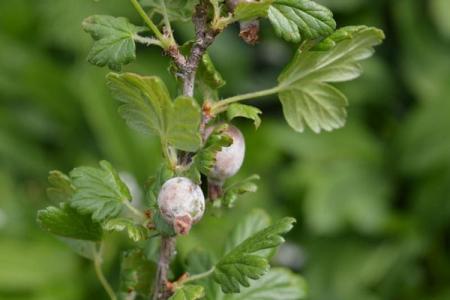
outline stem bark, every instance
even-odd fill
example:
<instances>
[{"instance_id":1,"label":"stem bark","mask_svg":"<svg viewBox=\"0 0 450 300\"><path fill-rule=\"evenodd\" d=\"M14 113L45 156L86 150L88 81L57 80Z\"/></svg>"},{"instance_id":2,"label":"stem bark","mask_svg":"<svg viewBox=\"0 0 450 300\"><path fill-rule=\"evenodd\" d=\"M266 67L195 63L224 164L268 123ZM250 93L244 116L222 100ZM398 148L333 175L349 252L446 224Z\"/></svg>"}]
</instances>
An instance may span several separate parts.
<instances>
[{"instance_id":1,"label":"stem bark","mask_svg":"<svg viewBox=\"0 0 450 300\"><path fill-rule=\"evenodd\" d=\"M166 300L171 296L172 292L167 286L168 280L168 271L169 273L171 259L175 252L176 238L174 237L168 237L162 236L161 239L160 254L158 264L157 272L155 280L155 285L153 293L153 300Z\"/></svg>"}]
</instances>

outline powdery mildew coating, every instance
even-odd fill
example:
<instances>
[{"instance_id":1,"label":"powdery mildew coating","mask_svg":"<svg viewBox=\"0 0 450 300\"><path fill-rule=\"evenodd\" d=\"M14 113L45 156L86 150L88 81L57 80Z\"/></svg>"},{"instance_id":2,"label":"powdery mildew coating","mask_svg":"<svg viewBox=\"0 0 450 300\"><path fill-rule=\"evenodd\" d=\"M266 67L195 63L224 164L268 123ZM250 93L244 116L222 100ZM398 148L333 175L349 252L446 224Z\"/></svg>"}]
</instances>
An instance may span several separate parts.
<instances>
[{"instance_id":1,"label":"powdery mildew coating","mask_svg":"<svg viewBox=\"0 0 450 300\"><path fill-rule=\"evenodd\" d=\"M201 188L189 179L185 177L174 177L165 182L162 187L158 196L158 204L161 214L169 223L173 224L176 218L185 218L190 217L192 223L196 223L202 218L205 208L205 200Z\"/></svg>"},{"instance_id":2,"label":"powdery mildew coating","mask_svg":"<svg viewBox=\"0 0 450 300\"><path fill-rule=\"evenodd\" d=\"M243 135L239 129L232 125L228 125L228 129L224 132L233 139L233 143L228 147L224 147L221 151L217 152L216 157L216 163L214 167L210 173L208 177L219 182L223 181L228 178L234 176L238 172L242 165L244 160L245 154L245 141ZM207 133L210 134L214 128L208 128Z\"/></svg>"}]
</instances>

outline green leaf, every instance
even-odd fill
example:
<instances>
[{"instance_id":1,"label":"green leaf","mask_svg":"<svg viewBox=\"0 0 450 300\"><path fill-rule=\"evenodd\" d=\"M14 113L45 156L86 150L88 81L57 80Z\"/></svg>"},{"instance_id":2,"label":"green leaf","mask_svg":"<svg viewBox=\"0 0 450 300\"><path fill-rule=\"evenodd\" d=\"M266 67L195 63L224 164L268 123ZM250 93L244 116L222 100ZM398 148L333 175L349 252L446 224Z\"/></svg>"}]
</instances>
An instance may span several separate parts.
<instances>
[{"instance_id":1,"label":"green leaf","mask_svg":"<svg viewBox=\"0 0 450 300\"><path fill-rule=\"evenodd\" d=\"M100 161L100 168L86 167L76 168L69 173L76 190L71 200L71 206L75 208L82 214L92 214L93 221L102 221L116 216L122 211L123 202L131 200L131 194L126 185L121 180L115 169L106 161Z\"/></svg>"},{"instance_id":2,"label":"green leaf","mask_svg":"<svg viewBox=\"0 0 450 300\"><path fill-rule=\"evenodd\" d=\"M199 133L199 129L201 117L200 109L197 103L193 98L182 96L176 98L173 104L173 108L169 112L169 117L167 121L167 131L166 136L168 143L181 150L192 152L198 150L201 145L201 138Z\"/></svg>"},{"instance_id":3,"label":"green leaf","mask_svg":"<svg viewBox=\"0 0 450 300\"><path fill-rule=\"evenodd\" d=\"M157 197L162 186L166 181L173 177L174 177L174 173L172 169L168 167L167 163L162 163L155 176L151 178L150 183L148 183L148 188L146 191L146 203L149 207L154 208L158 208L157 203Z\"/></svg>"},{"instance_id":4,"label":"green leaf","mask_svg":"<svg viewBox=\"0 0 450 300\"><path fill-rule=\"evenodd\" d=\"M194 152L201 146L201 139L199 131L201 116L200 108L195 100L191 98L182 96L176 99L172 102L168 91L162 80L157 77L145 77L130 73L116 74L118 73L109 73L107 76L107 84L111 91L113 96L124 104L120 106L119 112L126 121L129 126L143 133L159 135L163 144L169 144L178 149L185 151Z\"/></svg>"},{"instance_id":5,"label":"green leaf","mask_svg":"<svg viewBox=\"0 0 450 300\"><path fill-rule=\"evenodd\" d=\"M48 180L51 186L47 190L47 194L50 199L56 203L64 202L69 200L72 196L74 192L74 188L69 177L65 174L57 170L54 170L49 172Z\"/></svg>"},{"instance_id":6,"label":"green leaf","mask_svg":"<svg viewBox=\"0 0 450 300\"><path fill-rule=\"evenodd\" d=\"M167 15L170 21L179 21L186 22L191 20L195 6L198 2L198 0L177 0L175 1L164 1L166 8ZM149 8L151 13L155 13L164 16L164 9L161 3L161 0L140 0L142 6Z\"/></svg>"},{"instance_id":7,"label":"green leaf","mask_svg":"<svg viewBox=\"0 0 450 300\"><path fill-rule=\"evenodd\" d=\"M78 255L85 258L93 261L95 259L96 251L96 242L91 241L74 239L70 238L61 237L58 239L65 243L68 247Z\"/></svg>"},{"instance_id":8,"label":"green leaf","mask_svg":"<svg viewBox=\"0 0 450 300\"><path fill-rule=\"evenodd\" d=\"M175 236L176 234L172 224L168 223L162 216L159 210L157 208L153 210L153 221L157 231L163 236Z\"/></svg>"},{"instance_id":9,"label":"green leaf","mask_svg":"<svg viewBox=\"0 0 450 300\"><path fill-rule=\"evenodd\" d=\"M140 224L136 224L133 220L126 218L116 218L108 220L103 226L103 229L109 231L115 231L119 232L124 230L127 231L128 237L135 242L139 241L144 240L148 237L149 230L144 226Z\"/></svg>"},{"instance_id":10,"label":"green leaf","mask_svg":"<svg viewBox=\"0 0 450 300\"><path fill-rule=\"evenodd\" d=\"M127 64L135 59L135 48L134 36L138 33L145 30L143 27L138 27L128 22L127 18L119 17L115 17L104 15L95 15L87 18L82 22L82 26L85 31L91 35L95 42L88 56L88 61L93 64L101 67L107 65L111 69L120 71L121 65Z\"/></svg>"},{"instance_id":11,"label":"green leaf","mask_svg":"<svg viewBox=\"0 0 450 300\"><path fill-rule=\"evenodd\" d=\"M297 43L306 40L310 40L330 35L336 29L336 24L332 13L329 9L310 0L274 0L268 11L268 17L274 28L277 35L288 41Z\"/></svg>"},{"instance_id":12,"label":"green leaf","mask_svg":"<svg viewBox=\"0 0 450 300\"><path fill-rule=\"evenodd\" d=\"M214 65L208 53L205 53L202 57L201 61L198 68L197 77L197 81L201 81L205 85L207 85L211 89L215 90L223 87L226 83L221 74L217 70Z\"/></svg>"},{"instance_id":13,"label":"green leaf","mask_svg":"<svg viewBox=\"0 0 450 300\"><path fill-rule=\"evenodd\" d=\"M90 216L82 215L72 208L66 203L61 203L60 208L51 206L37 212L37 220L42 229L59 236L83 240L97 241L102 239L102 230L100 224L93 222Z\"/></svg>"},{"instance_id":14,"label":"green leaf","mask_svg":"<svg viewBox=\"0 0 450 300\"><path fill-rule=\"evenodd\" d=\"M270 218L268 214L264 211L260 209L253 209L250 213L246 214L244 218L235 226L231 233L228 237L225 244L225 253L230 251L241 243L248 238L249 238L254 234L270 225Z\"/></svg>"},{"instance_id":15,"label":"green leaf","mask_svg":"<svg viewBox=\"0 0 450 300\"><path fill-rule=\"evenodd\" d=\"M120 276L120 293L123 299L131 299L130 295L138 295L141 297L148 297L150 294L154 275L156 271L156 264L148 260L141 249L133 249L123 253L122 256Z\"/></svg>"},{"instance_id":16,"label":"green leaf","mask_svg":"<svg viewBox=\"0 0 450 300\"><path fill-rule=\"evenodd\" d=\"M217 152L221 150L224 147L229 147L232 143L232 138L226 134L227 125L223 125L216 128L209 136L206 141L204 146L197 153L193 158L193 161L189 170L187 176L196 182L200 184L200 173L208 175L215 165Z\"/></svg>"},{"instance_id":17,"label":"green leaf","mask_svg":"<svg viewBox=\"0 0 450 300\"><path fill-rule=\"evenodd\" d=\"M161 188L164 183L175 175L173 171L168 167L166 163L162 163L160 167L154 178L152 178L152 181L146 193L146 204L151 208L153 217L153 222L157 230L161 235L166 236L172 236L176 235L172 225L167 222L161 215L157 202L158 195Z\"/></svg>"},{"instance_id":18,"label":"green leaf","mask_svg":"<svg viewBox=\"0 0 450 300\"><path fill-rule=\"evenodd\" d=\"M255 181L260 179L259 175L254 174L245 179L224 187L224 194L220 203L225 206L230 208L234 206L234 204L239 196L251 192L256 192L258 187Z\"/></svg>"},{"instance_id":19,"label":"green leaf","mask_svg":"<svg viewBox=\"0 0 450 300\"><path fill-rule=\"evenodd\" d=\"M170 300L194 300L203 298L205 296L203 287L198 285L185 285L180 288L176 290L174 294L168 299Z\"/></svg>"},{"instance_id":20,"label":"green leaf","mask_svg":"<svg viewBox=\"0 0 450 300\"><path fill-rule=\"evenodd\" d=\"M363 72L359 61L369 58L374 52L373 47L381 43L384 37L383 31L375 28L360 26L352 34L352 38L342 40L328 52L318 51L298 51L292 62L285 69L279 77L279 97L282 104L285 117L289 125L295 130L299 132L303 131L306 123L314 132L319 133L322 129L328 131L341 127L345 124L347 100L346 96L337 89L328 83L347 81L357 78Z\"/></svg>"},{"instance_id":21,"label":"green leaf","mask_svg":"<svg viewBox=\"0 0 450 300\"><path fill-rule=\"evenodd\" d=\"M258 1L240 1L235 8L233 15L233 19L237 21L240 20L250 20L256 18L262 17L266 17L268 13L269 8L274 0L260 0Z\"/></svg>"},{"instance_id":22,"label":"green leaf","mask_svg":"<svg viewBox=\"0 0 450 300\"><path fill-rule=\"evenodd\" d=\"M361 30L362 26L348 26L340 28L314 46L311 50L322 51L326 51L330 50L335 47L337 43L343 40L353 38L353 33L357 33Z\"/></svg>"},{"instance_id":23,"label":"green leaf","mask_svg":"<svg viewBox=\"0 0 450 300\"><path fill-rule=\"evenodd\" d=\"M260 251L276 247L285 242L281 235L286 233L292 229L295 219L291 218L283 218L283 219L249 237L228 253L216 264L213 276L214 280L221 285L223 293L240 293L240 286L249 287L250 285L249 279L257 280L268 271L270 266L267 258L261 255Z\"/></svg>"},{"instance_id":24,"label":"green leaf","mask_svg":"<svg viewBox=\"0 0 450 300\"><path fill-rule=\"evenodd\" d=\"M211 254L205 250L196 248L192 250L191 250L187 256L186 261L186 271L190 274L188 275L193 275L202 273L206 272L212 268L213 266L213 262Z\"/></svg>"},{"instance_id":25,"label":"green leaf","mask_svg":"<svg viewBox=\"0 0 450 300\"><path fill-rule=\"evenodd\" d=\"M223 300L260 300L264 299L271 300L293 300L304 299L306 295L306 284L302 277L295 274L288 270L279 268L273 268L268 273L258 280L252 283L251 287L243 288L239 294L230 294L225 296Z\"/></svg>"},{"instance_id":26,"label":"green leaf","mask_svg":"<svg viewBox=\"0 0 450 300\"><path fill-rule=\"evenodd\" d=\"M261 123L261 119L259 115L259 114L263 114L259 108L253 106L241 104L239 103L234 103L230 105L229 105L227 109L227 117L230 121L235 118L237 117L241 117L253 120L254 121L255 129L259 127Z\"/></svg>"}]
</instances>

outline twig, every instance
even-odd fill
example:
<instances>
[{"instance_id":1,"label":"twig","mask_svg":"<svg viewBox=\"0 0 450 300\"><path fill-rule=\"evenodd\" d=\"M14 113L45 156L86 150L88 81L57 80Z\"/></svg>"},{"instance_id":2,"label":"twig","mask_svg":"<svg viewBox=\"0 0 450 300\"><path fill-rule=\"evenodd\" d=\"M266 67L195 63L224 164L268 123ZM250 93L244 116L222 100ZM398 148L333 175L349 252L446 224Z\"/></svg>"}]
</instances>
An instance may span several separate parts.
<instances>
[{"instance_id":1,"label":"twig","mask_svg":"<svg viewBox=\"0 0 450 300\"><path fill-rule=\"evenodd\" d=\"M208 9L209 3L205 0L201 0L199 4L196 7L193 17L193 21L195 28L196 39L186 63L182 72L184 77L183 84L183 94L192 97L194 92L194 85L196 72L201 59L205 53L207 49L213 42L215 38L220 32L211 28L208 24Z\"/></svg>"},{"instance_id":2,"label":"twig","mask_svg":"<svg viewBox=\"0 0 450 300\"><path fill-rule=\"evenodd\" d=\"M162 236L161 240L160 253L157 272L155 280L155 284L153 294L153 300L164 300L168 299L171 295L172 291L167 288L168 280L168 274L170 266L170 262L175 251L176 239L175 237L166 237Z\"/></svg>"}]
</instances>

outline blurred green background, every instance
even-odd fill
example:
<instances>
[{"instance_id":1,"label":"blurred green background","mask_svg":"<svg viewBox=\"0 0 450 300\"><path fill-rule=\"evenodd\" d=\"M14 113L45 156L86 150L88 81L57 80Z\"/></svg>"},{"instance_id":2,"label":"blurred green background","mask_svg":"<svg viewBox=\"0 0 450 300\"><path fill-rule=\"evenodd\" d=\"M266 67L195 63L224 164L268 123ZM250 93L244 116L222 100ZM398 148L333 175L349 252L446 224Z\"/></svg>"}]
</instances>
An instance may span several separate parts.
<instances>
[{"instance_id":1,"label":"blurred green background","mask_svg":"<svg viewBox=\"0 0 450 300\"><path fill-rule=\"evenodd\" d=\"M221 217L209 216L196 227L192 235L180 241L180 261L188 249L202 245L220 252L220 241L237 219L255 207L264 207L274 218L284 215L295 216L299 222L274 260L274 264L287 266L304 275L309 285L309 300L449 300L450 293L450 0L321 0L334 11L338 25L363 24L377 26L385 30L387 38L374 57L364 64L365 74L354 82L340 85L350 99L348 126L338 131L318 135L294 133L283 120L279 103L274 99L254 103L264 111L262 126L256 131L249 122L241 122L247 141L247 155L245 164L237 179L258 172L262 177L258 193L242 198L234 209L224 212ZM57 0L1 0L0 5L0 299L59 300L106 299L89 261L74 254L65 244L39 229L35 220L36 211L49 204L45 194L47 172L53 168L66 172L81 164L94 165L99 159L107 159L137 184L142 185L158 166L160 159L157 141L129 130L116 113L117 104L109 95L103 82L107 70L88 65L86 58L91 42L80 26L82 19L93 14L124 15L139 24L139 20L127 1ZM283 65L290 59L295 47L275 38L270 27L263 23L262 42L252 49L238 39L236 27L222 34L210 54L227 82L222 96L271 87ZM138 48L138 60L125 69L145 74L159 75L174 90L175 86L167 68L168 59L161 56L158 49L146 49ZM117 286L120 250L129 246L121 234L111 234L108 238L107 256L104 267L110 280ZM192 34L192 27L177 25L178 38L186 41Z\"/></svg>"}]
</instances>

